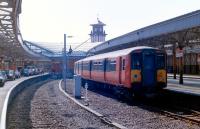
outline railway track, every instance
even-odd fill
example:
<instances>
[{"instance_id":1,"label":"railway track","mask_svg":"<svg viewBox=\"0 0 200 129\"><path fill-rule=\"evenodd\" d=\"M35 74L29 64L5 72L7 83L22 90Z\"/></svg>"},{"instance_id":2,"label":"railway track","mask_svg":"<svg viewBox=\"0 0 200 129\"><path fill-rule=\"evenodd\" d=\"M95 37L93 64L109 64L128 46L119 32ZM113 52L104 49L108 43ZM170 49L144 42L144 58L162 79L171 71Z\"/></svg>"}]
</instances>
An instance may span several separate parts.
<instances>
[{"instance_id":1,"label":"railway track","mask_svg":"<svg viewBox=\"0 0 200 129\"><path fill-rule=\"evenodd\" d=\"M153 109L155 111L159 112L164 115L170 117L175 118L173 119L178 119L184 121L194 124L200 125L200 112L198 111L186 108L178 107L172 107L175 109L171 109L169 110L173 110L175 111L171 111L160 108L153 106L149 106L149 108Z\"/></svg>"},{"instance_id":2,"label":"railway track","mask_svg":"<svg viewBox=\"0 0 200 129\"><path fill-rule=\"evenodd\" d=\"M184 102L179 102L179 104L181 103L181 105L179 106L175 106L177 103L174 101L179 101L179 99L176 100L176 99L170 103L163 103L162 100L159 100L157 103L156 99L153 105L151 102L151 100L150 99L150 103L145 100L143 102L143 98L142 100L135 100L137 101L141 101L147 109L150 109L160 113L163 115L176 119L180 119L179 120L194 124L198 124L196 125L200 126L200 112L199 110L195 110L200 107L199 106L198 99L196 99L197 105L196 107L194 106L196 109L194 109L191 107L183 108L185 102L186 104L191 98L192 100L191 95L188 95L189 96L190 99L188 99ZM167 101L170 102L170 98L174 98L167 93L164 95L169 96L171 97L167 98ZM130 99L125 98L124 97L122 101L127 101L127 103L130 103ZM185 95L183 96L186 97L187 95ZM178 97L179 98L180 98L179 94ZM192 105L195 103L193 102L194 103L190 105ZM165 97L164 100L166 99ZM117 99L119 99L118 97Z\"/></svg>"},{"instance_id":3,"label":"railway track","mask_svg":"<svg viewBox=\"0 0 200 129\"><path fill-rule=\"evenodd\" d=\"M189 95L184 95L185 97L177 95L174 96L174 93L170 94L164 93L161 94L161 97L156 97L159 99L149 99L133 98L132 100L123 98L119 98L110 91L102 89L98 89L90 87L88 91L88 96L89 100L87 105L91 108L102 114L108 118L108 123L110 123L110 120L116 121L116 122L129 128L137 127L140 128L154 128L156 127L161 128L165 127L170 128L182 128L186 129L193 128L199 128L198 119L198 115L199 104L194 104L200 99L198 98L195 99L186 97ZM73 95L73 80L68 80L67 90L69 94ZM84 86L81 90L83 95L85 95L85 91ZM84 104L84 98L78 101ZM197 121L193 123L191 119L197 119ZM189 100L194 100L194 102L189 103L188 99ZM189 105L193 105L190 109ZM188 119L184 117L191 117ZM175 108L176 104L178 106ZM187 109L183 109L183 107L186 108Z\"/></svg>"},{"instance_id":4,"label":"railway track","mask_svg":"<svg viewBox=\"0 0 200 129\"><path fill-rule=\"evenodd\" d=\"M175 119L179 119L179 120L194 124L198 124L196 125L200 126L200 111L195 110L191 109L178 106L166 105L158 105L160 104L153 105L148 103L148 104L144 102L143 105L144 106L148 109L152 110L168 117L174 118Z\"/></svg>"},{"instance_id":5,"label":"railway track","mask_svg":"<svg viewBox=\"0 0 200 129\"><path fill-rule=\"evenodd\" d=\"M189 115L185 115L178 113L174 113L163 110L161 111L168 116L175 118L179 118L179 119L193 123L200 125L200 113L199 112L197 113L196 111L192 111L193 113Z\"/></svg>"},{"instance_id":6,"label":"railway track","mask_svg":"<svg viewBox=\"0 0 200 129\"><path fill-rule=\"evenodd\" d=\"M197 106L184 108L184 103L187 103L192 99L190 94L188 96L191 99L188 99L184 102L184 99L183 102L179 102L178 105L180 104L180 106L176 106L177 103L175 102L180 100L178 98L180 98L179 94L177 92L178 96L178 97L176 101L176 99L170 103L163 103L163 102L161 98L158 102L155 100L154 104L150 103L145 100L143 102L143 98L142 100L137 100L135 101L140 101L146 106L150 106L146 108L148 109L149 108L166 116L170 117L184 121L191 123L196 124L200 126L200 111L195 109L199 108L200 104L198 103L198 99L195 99L197 103ZM166 95L165 97L169 96L171 97L167 98L167 101L170 102L170 98L174 98L167 93L164 95ZM121 101L127 101L127 103L130 103L130 99L128 99L125 97L126 98L122 98L123 100ZM187 96L188 95L184 95L184 97L188 97ZM192 105L195 103L193 102L190 104ZM166 98L162 99L164 100L166 100ZM118 97L117 99L119 99ZM151 100L150 101L151 103Z\"/></svg>"},{"instance_id":7,"label":"railway track","mask_svg":"<svg viewBox=\"0 0 200 129\"><path fill-rule=\"evenodd\" d=\"M163 93L163 96L157 100L151 103L151 101L149 102L144 102L144 105L148 106L151 109L164 115L187 122L194 124L196 124L200 126L200 112L199 108L200 104L199 101L199 97L197 96L188 95L179 93L167 93L167 90L166 93Z\"/></svg>"}]
</instances>

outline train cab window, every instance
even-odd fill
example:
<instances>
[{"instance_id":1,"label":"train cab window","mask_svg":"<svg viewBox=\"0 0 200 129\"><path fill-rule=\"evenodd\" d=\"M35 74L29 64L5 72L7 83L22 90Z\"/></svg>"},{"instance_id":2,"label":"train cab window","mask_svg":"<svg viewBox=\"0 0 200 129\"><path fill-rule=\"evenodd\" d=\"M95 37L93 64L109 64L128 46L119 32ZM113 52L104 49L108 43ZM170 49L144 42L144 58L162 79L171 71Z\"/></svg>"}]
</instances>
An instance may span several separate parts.
<instances>
[{"instance_id":1,"label":"train cab window","mask_svg":"<svg viewBox=\"0 0 200 129\"><path fill-rule=\"evenodd\" d=\"M125 59L123 59L122 62L122 70L125 70Z\"/></svg>"},{"instance_id":2,"label":"train cab window","mask_svg":"<svg viewBox=\"0 0 200 129\"><path fill-rule=\"evenodd\" d=\"M144 63L145 65L143 67L144 69L149 70L155 68L155 55L150 53L145 53L143 57Z\"/></svg>"},{"instance_id":3,"label":"train cab window","mask_svg":"<svg viewBox=\"0 0 200 129\"><path fill-rule=\"evenodd\" d=\"M165 68L165 55L163 54L158 54L156 57L156 67L159 68Z\"/></svg>"},{"instance_id":4,"label":"train cab window","mask_svg":"<svg viewBox=\"0 0 200 129\"><path fill-rule=\"evenodd\" d=\"M139 53L134 53L132 56L132 62L131 60L132 64L132 69L141 69L141 54Z\"/></svg>"}]
</instances>

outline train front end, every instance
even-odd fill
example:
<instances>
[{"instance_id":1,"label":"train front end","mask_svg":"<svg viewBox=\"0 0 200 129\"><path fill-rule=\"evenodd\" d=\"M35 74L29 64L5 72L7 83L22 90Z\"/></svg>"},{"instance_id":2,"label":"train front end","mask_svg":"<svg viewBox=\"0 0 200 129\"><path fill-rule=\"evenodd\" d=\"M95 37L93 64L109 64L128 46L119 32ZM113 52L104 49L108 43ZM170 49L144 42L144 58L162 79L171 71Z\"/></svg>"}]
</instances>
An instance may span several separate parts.
<instances>
[{"instance_id":1,"label":"train front end","mask_svg":"<svg viewBox=\"0 0 200 129\"><path fill-rule=\"evenodd\" d=\"M167 81L166 62L166 53L163 51L156 49L140 49L142 50L137 50L132 52L131 55L131 83L133 91L133 92L138 93L142 93L140 92L147 93L154 93L162 89L167 86Z\"/></svg>"}]
</instances>

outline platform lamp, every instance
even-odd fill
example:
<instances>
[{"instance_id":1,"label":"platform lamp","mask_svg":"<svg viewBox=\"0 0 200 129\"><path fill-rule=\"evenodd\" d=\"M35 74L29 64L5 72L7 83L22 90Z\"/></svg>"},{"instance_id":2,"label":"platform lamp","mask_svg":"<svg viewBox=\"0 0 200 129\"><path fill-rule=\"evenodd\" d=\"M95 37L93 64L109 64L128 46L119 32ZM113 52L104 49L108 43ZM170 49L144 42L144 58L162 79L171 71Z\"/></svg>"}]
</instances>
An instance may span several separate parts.
<instances>
[{"instance_id":1,"label":"platform lamp","mask_svg":"<svg viewBox=\"0 0 200 129\"><path fill-rule=\"evenodd\" d=\"M66 55L66 38L71 38L74 36L66 36L66 34L64 34L64 46L63 59L63 75L64 85L64 89L66 93L66 66L67 68L66 64L67 66Z\"/></svg>"}]
</instances>

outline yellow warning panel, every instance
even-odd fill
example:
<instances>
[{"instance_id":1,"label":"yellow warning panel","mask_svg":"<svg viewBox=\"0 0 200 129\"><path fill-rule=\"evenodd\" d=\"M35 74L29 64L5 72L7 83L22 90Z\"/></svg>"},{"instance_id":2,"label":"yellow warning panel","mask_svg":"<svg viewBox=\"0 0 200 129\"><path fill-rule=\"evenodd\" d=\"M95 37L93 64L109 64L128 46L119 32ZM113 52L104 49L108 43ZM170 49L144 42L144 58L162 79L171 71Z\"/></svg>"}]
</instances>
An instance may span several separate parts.
<instances>
[{"instance_id":1,"label":"yellow warning panel","mask_svg":"<svg viewBox=\"0 0 200 129\"><path fill-rule=\"evenodd\" d=\"M157 81L160 82L166 82L166 70L157 70Z\"/></svg>"},{"instance_id":2,"label":"yellow warning panel","mask_svg":"<svg viewBox=\"0 0 200 129\"><path fill-rule=\"evenodd\" d=\"M131 73L131 80L132 84L134 82L141 82L141 70L132 70Z\"/></svg>"}]
</instances>

